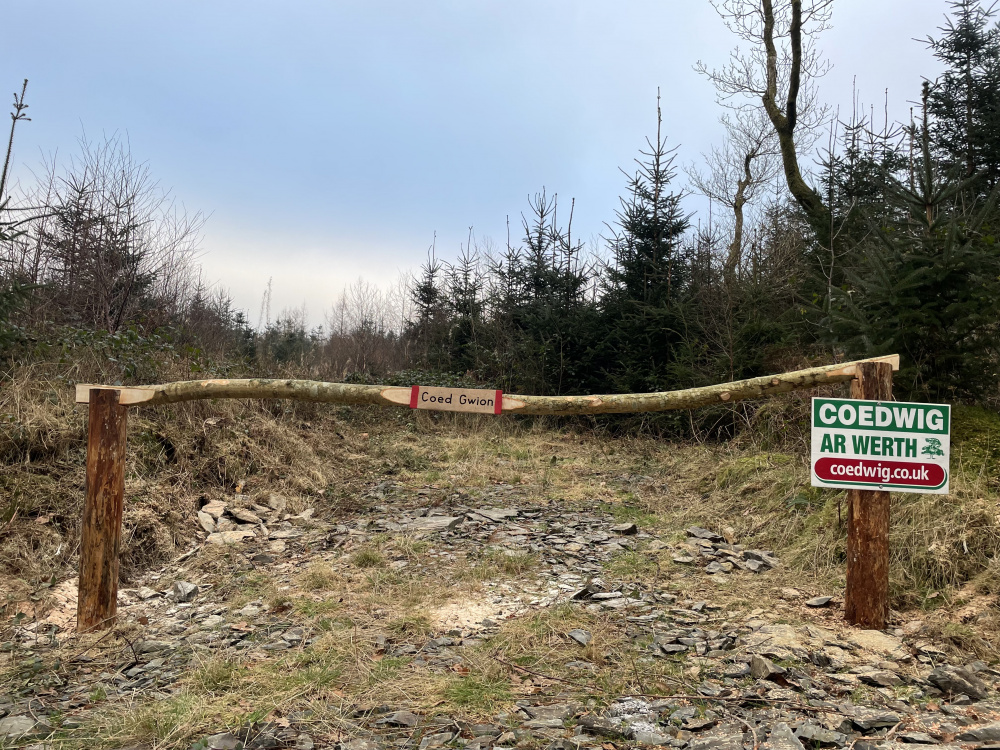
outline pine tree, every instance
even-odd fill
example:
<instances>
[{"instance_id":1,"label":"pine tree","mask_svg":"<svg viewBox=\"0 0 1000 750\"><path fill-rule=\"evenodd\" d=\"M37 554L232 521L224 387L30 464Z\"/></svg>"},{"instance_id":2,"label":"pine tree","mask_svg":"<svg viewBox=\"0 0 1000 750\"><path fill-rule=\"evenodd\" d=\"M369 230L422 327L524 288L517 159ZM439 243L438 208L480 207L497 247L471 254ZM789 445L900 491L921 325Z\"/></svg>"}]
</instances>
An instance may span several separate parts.
<instances>
[{"instance_id":1,"label":"pine tree","mask_svg":"<svg viewBox=\"0 0 1000 750\"><path fill-rule=\"evenodd\" d=\"M446 290L451 318L449 328L448 343L451 356L451 369L457 372L475 372L480 370L482 357L480 335L483 324L483 286L478 255L472 249L472 233L470 229L469 244L462 249L456 262L447 269Z\"/></svg>"},{"instance_id":2,"label":"pine tree","mask_svg":"<svg viewBox=\"0 0 1000 750\"><path fill-rule=\"evenodd\" d=\"M448 314L446 297L441 277L444 271L444 265L435 255L435 249L433 245L428 252L427 261L421 266L421 274L412 290L412 300L415 306L416 318L410 325L407 334L415 343L418 356L424 365L433 369L448 369L447 335L446 331Z\"/></svg>"},{"instance_id":3,"label":"pine tree","mask_svg":"<svg viewBox=\"0 0 1000 750\"><path fill-rule=\"evenodd\" d=\"M991 23L994 13L993 5L984 9L978 0L954 0L950 3L953 13L938 39L931 38L927 41L936 58L945 64L947 70L931 89L928 110L934 121L931 130L932 144L946 163L955 166L967 179L981 171L986 179L983 194L1000 182L1000 26Z\"/></svg>"},{"instance_id":4,"label":"pine tree","mask_svg":"<svg viewBox=\"0 0 1000 750\"><path fill-rule=\"evenodd\" d=\"M647 139L647 150L641 150L634 174L625 173L628 180L627 194L620 201L615 223L607 240L613 259L605 272L602 312L604 330L602 361L615 389L625 391L643 391L663 389L676 384L670 368L685 333L681 307L689 278L690 262L683 245L683 237L690 223L679 205L683 194L668 189L675 175L673 154L661 133L659 107L656 141Z\"/></svg>"},{"instance_id":5,"label":"pine tree","mask_svg":"<svg viewBox=\"0 0 1000 750\"><path fill-rule=\"evenodd\" d=\"M545 394L577 393L586 391L592 372L589 362L590 341L594 333L594 306L585 298L593 269L583 259L583 244L572 237L573 202L566 227L559 224L557 196L548 197L544 189L530 201L530 214L521 218L525 244L508 263L508 271L514 274L512 297L520 302L508 312L514 328L519 332L524 387L534 393Z\"/></svg>"},{"instance_id":6,"label":"pine tree","mask_svg":"<svg viewBox=\"0 0 1000 750\"><path fill-rule=\"evenodd\" d=\"M995 392L1000 379L997 370L1000 341L996 302L1000 295L1000 243L996 240L1000 216L997 205L1000 187L995 188L981 205L969 210L962 198L972 179L957 179L948 167L935 162L931 149L931 133L926 110L918 134L920 167L912 186L892 179L889 183L889 198L904 217L898 220L872 217L870 238L855 249L859 264L848 272L845 288L833 290L832 327L838 344L857 357L894 353L902 354L901 370L895 380L898 396L935 400L972 399L985 392ZM929 95L925 85L925 103Z\"/></svg>"}]
</instances>

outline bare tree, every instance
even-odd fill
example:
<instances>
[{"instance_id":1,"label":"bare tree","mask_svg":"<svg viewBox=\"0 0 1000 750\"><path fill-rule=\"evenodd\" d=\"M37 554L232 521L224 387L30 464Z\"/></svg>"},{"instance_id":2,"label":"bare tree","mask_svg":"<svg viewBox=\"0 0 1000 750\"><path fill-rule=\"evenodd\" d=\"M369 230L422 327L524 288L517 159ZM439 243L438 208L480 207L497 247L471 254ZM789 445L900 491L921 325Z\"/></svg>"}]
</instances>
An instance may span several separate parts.
<instances>
[{"instance_id":1,"label":"bare tree","mask_svg":"<svg viewBox=\"0 0 1000 750\"><path fill-rule=\"evenodd\" d=\"M706 174L692 164L685 169L696 191L727 208L733 213L732 235L724 263L724 270L727 276L737 272L743 252L744 239L745 209L773 182L779 168L779 150L775 134L765 113L759 109L739 109L724 114L721 120L728 136L722 147L713 147L705 157Z\"/></svg>"},{"instance_id":2,"label":"bare tree","mask_svg":"<svg viewBox=\"0 0 1000 750\"><path fill-rule=\"evenodd\" d=\"M808 137L826 117L826 109L815 107L815 80L828 69L812 42L819 33L829 27L833 0L723 0L713 4L728 27L747 46L734 49L726 65L719 69L710 69L700 61L696 68L713 82L722 100L739 109L750 104L738 98L758 99L777 136L786 185L793 197L804 211L811 226L822 244L828 244L831 236L830 211L817 191L805 181L799 163L796 133L805 130Z\"/></svg>"}]
</instances>

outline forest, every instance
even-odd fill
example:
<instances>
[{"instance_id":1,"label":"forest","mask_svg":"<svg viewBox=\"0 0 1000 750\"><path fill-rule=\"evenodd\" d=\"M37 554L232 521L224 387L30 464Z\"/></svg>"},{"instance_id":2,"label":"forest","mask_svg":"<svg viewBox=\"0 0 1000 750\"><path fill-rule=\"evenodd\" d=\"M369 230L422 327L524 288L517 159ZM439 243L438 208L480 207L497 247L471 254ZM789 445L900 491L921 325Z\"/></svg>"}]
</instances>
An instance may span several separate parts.
<instances>
[{"instance_id":1,"label":"forest","mask_svg":"<svg viewBox=\"0 0 1000 750\"><path fill-rule=\"evenodd\" d=\"M224 285L204 281L197 262L203 215L181 210L120 136L84 142L66 167L50 163L33 185L9 186L10 149L20 128L29 127L27 81L15 96L0 192L0 354L9 364L51 360L85 347L100 353L109 383L158 382L165 355L182 359L191 374L279 374L354 382L475 384L540 395L671 390L766 374L800 365L899 353L903 364L895 380L896 398L996 406L1000 375L1000 249L997 238L1000 173L1000 30L992 9L972 0L953 0L946 22L924 41L945 72L922 86L911 122L891 123L861 109L839 119L820 103L816 84L825 64L817 46L831 16L830 0L778 4L727 0L717 9L741 45L724 69L699 68L718 93L727 139L698 165L681 167L661 125L659 96L654 130L632 164L622 167L620 203L596 248L573 235L574 204L540 190L530 201L502 244L470 238L450 260L431 247L418 273L391 288L359 281L343 292L322 327L312 328L293 310L271 317L268 290L259 313L236 309ZM711 200L712 219L684 212L682 198L693 191ZM684 432L692 424L664 420L659 427Z\"/></svg>"}]
</instances>

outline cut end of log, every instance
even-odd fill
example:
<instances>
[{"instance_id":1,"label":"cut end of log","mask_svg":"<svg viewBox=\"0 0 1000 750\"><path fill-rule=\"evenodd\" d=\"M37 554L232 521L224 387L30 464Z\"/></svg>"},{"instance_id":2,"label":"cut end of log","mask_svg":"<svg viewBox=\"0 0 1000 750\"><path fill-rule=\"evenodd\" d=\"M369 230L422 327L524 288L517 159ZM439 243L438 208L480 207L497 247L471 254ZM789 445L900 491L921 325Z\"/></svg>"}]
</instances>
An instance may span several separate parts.
<instances>
[{"instance_id":1,"label":"cut end of log","mask_svg":"<svg viewBox=\"0 0 1000 750\"><path fill-rule=\"evenodd\" d=\"M841 376L849 376L853 377L857 375L858 365L863 363L874 362L887 363L891 365L893 371L898 371L900 366L900 358L898 354L895 354L847 363L839 368L827 371L826 376L829 378Z\"/></svg>"},{"instance_id":2,"label":"cut end of log","mask_svg":"<svg viewBox=\"0 0 1000 750\"><path fill-rule=\"evenodd\" d=\"M399 387L389 387L381 390L381 396L389 402L409 407L411 398L411 388Z\"/></svg>"}]
</instances>

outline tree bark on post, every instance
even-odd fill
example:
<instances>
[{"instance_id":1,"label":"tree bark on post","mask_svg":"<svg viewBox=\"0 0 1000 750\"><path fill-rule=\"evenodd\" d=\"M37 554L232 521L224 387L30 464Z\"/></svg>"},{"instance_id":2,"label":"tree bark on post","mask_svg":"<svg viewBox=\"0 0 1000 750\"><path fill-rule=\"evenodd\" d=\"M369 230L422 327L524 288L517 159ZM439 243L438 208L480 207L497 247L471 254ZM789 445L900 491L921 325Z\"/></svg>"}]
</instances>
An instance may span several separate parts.
<instances>
[{"instance_id":1,"label":"tree bark on post","mask_svg":"<svg viewBox=\"0 0 1000 750\"><path fill-rule=\"evenodd\" d=\"M848 517L847 574L845 597L845 615L848 623L868 629L884 629L888 623L889 540L890 498L889 491L847 490ZM857 364L856 377L851 382L851 397L857 399L888 401L892 399L892 369L890 365L878 362L865 362Z\"/></svg>"},{"instance_id":2,"label":"tree bark on post","mask_svg":"<svg viewBox=\"0 0 1000 750\"><path fill-rule=\"evenodd\" d=\"M127 407L119 404L120 391L112 389L92 389L90 393L89 403L85 501L82 525L77 623L77 631L82 632L112 627L116 618L119 572L119 551L122 528L126 437Z\"/></svg>"}]
</instances>

